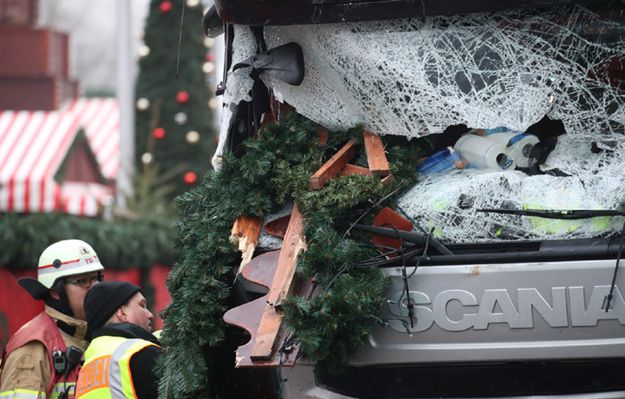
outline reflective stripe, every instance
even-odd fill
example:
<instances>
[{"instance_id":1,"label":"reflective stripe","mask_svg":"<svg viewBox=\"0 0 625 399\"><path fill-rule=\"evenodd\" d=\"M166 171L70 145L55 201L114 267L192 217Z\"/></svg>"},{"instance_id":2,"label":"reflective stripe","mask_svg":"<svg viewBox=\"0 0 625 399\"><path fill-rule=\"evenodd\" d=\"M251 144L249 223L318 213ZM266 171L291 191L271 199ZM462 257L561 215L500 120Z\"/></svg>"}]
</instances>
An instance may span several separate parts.
<instances>
[{"instance_id":1,"label":"reflective stripe","mask_svg":"<svg viewBox=\"0 0 625 399\"><path fill-rule=\"evenodd\" d=\"M69 270L80 269L80 268L98 265L99 263L97 256L87 256L79 259L63 262L61 267L58 268L50 267L50 265L45 265L41 267L38 271L38 275L46 275L55 273L64 272ZM93 270L88 270L85 272L92 271Z\"/></svg>"},{"instance_id":2,"label":"reflective stripe","mask_svg":"<svg viewBox=\"0 0 625 399\"><path fill-rule=\"evenodd\" d=\"M56 383L50 393L50 395L47 399L56 399L60 398L63 393L64 393L66 389L70 397L75 393L75 385L77 385L73 382L69 382L65 383Z\"/></svg>"},{"instance_id":3,"label":"reflective stripe","mask_svg":"<svg viewBox=\"0 0 625 399\"><path fill-rule=\"evenodd\" d=\"M0 399L35 399L46 398L45 392L36 391L21 389L16 389L12 391L7 391L0 393Z\"/></svg>"},{"instance_id":4,"label":"reflective stripe","mask_svg":"<svg viewBox=\"0 0 625 399\"><path fill-rule=\"evenodd\" d=\"M55 267L54 264L47 264L49 265L44 265L37 267L40 269L44 269L48 268L53 267L57 268L61 266ZM69 261L61 262L61 265L64 265L72 263L79 262L80 260L81 259L78 259Z\"/></svg>"},{"instance_id":5,"label":"reflective stripe","mask_svg":"<svg viewBox=\"0 0 625 399\"><path fill-rule=\"evenodd\" d=\"M128 379L121 375L125 372L130 370L123 370L122 361L127 354L126 353L133 345L139 342L143 343L146 341L139 339L127 339L113 352L112 359L112 364L109 373L110 388L113 393L123 395L127 398L135 398L134 388L131 380L129 381L122 381ZM129 373L125 376L129 378ZM129 364L125 365L129 367Z\"/></svg>"},{"instance_id":6,"label":"reflective stripe","mask_svg":"<svg viewBox=\"0 0 625 399\"><path fill-rule=\"evenodd\" d=\"M38 398L56 399L60 398L67 388L70 396L74 393L74 389L75 383L71 382L66 383L68 384L61 383L55 384L48 397L45 392L43 392L21 389L17 389L13 391L7 391L0 393L0 399L40 399Z\"/></svg>"},{"instance_id":7,"label":"reflective stripe","mask_svg":"<svg viewBox=\"0 0 625 399\"><path fill-rule=\"evenodd\" d=\"M82 399L137 399L130 369L130 360L134 354L147 347L157 345L142 339L129 339L121 337L102 336L94 339L85 352L85 363L80 372L78 380L76 397Z\"/></svg>"}]
</instances>

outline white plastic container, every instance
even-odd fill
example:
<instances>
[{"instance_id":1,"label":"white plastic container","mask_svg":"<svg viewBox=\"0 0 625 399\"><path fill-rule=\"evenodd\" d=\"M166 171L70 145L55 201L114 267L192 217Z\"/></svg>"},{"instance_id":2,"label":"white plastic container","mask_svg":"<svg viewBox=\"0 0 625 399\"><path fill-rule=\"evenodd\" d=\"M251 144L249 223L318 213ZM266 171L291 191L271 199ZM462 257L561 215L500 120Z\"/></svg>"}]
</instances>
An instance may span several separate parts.
<instances>
[{"instance_id":1,"label":"white plastic container","mask_svg":"<svg viewBox=\"0 0 625 399\"><path fill-rule=\"evenodd\" d=\"M529 155L534 145L540 141L536 136L530 134L518 132L504 132L502 133L496 133L486 136L503 143L506 145L506 154L517 166L525 168L529 166Z\"/></svg>"},{"instance_id":2,"label":"white plastic container","mask_svg":"<svg viewBox=\"0 0 625 399\"><path fill-rule=\"evenodd\" d=\"M514 168L514 163L506 154L506 144L500 141L492 139L488 137L480 136L472 134L466 134L459 139L453 147L462 157L468 161L470 167L485 169L490 169L501 170Z\"/></svg>"}]
</instances>

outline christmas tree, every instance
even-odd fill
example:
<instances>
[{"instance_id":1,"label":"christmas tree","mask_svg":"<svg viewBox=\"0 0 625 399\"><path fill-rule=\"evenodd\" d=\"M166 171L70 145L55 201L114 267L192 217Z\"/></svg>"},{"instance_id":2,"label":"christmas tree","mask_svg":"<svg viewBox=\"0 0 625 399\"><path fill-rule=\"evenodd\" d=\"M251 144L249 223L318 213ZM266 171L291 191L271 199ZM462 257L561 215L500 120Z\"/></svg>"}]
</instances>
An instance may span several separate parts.
<instances>
[{"instance_id":1,"label":"christmas tree","mask_svg":"<svg viewBox=\"0 0 625 399\"><path fill-rule=\"evenodd\" d=\"M174 174L174 195L187 191L198 182L210 167L210 159L215 147L215 133L212 124L212 111L209 106L211 96L208 80L214 69L210 49L212 41L204 38L201 32L202 8L200 0L152 0L144 34L144 45L139 49L140 69L136 89L136 156L139 172L155 167L160 173Z\"/></svg>"}]
</instances>

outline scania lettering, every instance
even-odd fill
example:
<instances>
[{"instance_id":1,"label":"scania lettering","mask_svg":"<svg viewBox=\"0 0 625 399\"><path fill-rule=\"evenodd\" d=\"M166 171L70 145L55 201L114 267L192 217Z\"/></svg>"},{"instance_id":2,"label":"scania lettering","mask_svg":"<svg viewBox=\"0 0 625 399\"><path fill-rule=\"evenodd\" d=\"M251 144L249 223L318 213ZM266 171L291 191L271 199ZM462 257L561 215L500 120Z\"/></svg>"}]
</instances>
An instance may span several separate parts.
<instances>
[{"instance_id":1,"label":"scania lettering","mask_svg":"<svg viewBox=\"0 0 625 399\"><path fill-rule=\"evenodd\" d=\"M625 325L625 303L618 289L614 290L612 304L609 311L604 311L605 299L611 289L608 285L592 286L589 302L585 301L585 287L552 287L551 292L551 301L547 300L536 288L520 288L512 293L505 289L486 289L480 297L466 290L456 289L440 291L432 301L426 293L418 291L410 291L410 302L414 307L414 327L407 329L410 321L408 317L408 300L404 291L394 294L395 300L389 300L388 310L400 320L390 320L389 327L401 332L417 332L424 331L435 325L446 331L483 330L493 323L506 323L511 329L533 328L535 324L534 311L543 318L548 325L555 328L568 327L595 326L602 320L617 320L621 325ZM458 303L462 310L459 315L451 315L449 309L454 302Z\"/></svg>"}]
</instances>

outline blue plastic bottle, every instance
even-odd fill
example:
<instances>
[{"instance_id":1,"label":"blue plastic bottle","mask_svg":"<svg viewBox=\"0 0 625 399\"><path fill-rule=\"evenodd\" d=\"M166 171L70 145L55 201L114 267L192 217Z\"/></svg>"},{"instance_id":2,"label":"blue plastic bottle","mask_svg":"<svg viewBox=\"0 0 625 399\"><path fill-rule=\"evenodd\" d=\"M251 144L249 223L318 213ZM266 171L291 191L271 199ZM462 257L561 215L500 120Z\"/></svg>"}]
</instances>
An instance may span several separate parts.
<instances>
[{"instance_id":1,"label":"blue plastic bottle","mask_svg":"<svg viewBox=\"0 0 625 399\"><path fill-rule=\"evenodd\" d=\"M428 175L438 173L456 168L464 168L464 162L460 155L450 147L446 149L440 150L429 157L418 166L417 171L424 175Z\"/></svg>"}]
</instances>

